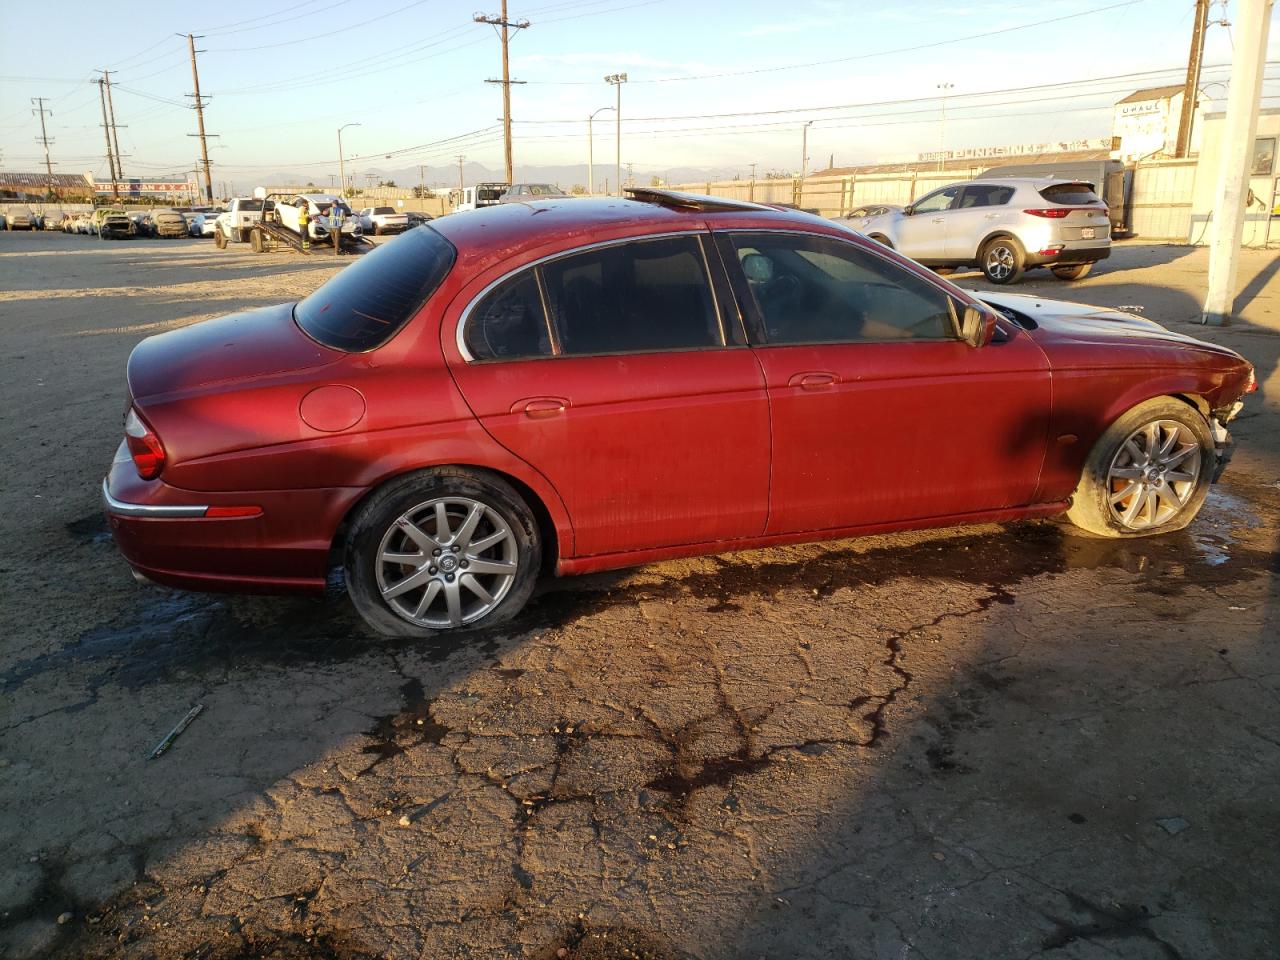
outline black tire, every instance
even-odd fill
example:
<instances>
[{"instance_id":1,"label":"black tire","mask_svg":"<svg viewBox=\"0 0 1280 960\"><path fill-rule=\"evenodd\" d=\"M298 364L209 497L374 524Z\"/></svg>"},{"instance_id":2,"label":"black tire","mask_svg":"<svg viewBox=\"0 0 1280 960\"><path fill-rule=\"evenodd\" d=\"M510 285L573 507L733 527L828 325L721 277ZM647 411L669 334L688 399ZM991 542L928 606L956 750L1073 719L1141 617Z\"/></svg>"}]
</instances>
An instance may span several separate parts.
<instances>
[{"instance_id":1,"label":"black tire","mask_svg":"<svg viewBox=\"0 0 1280 960\"><path fill-rule=\"evenodd\" d=\"M1082 264L1057 265L1050 268L1054 276L1061 280L1068 281L1073 281L1081 279L1088 275L1092 268L1093 263L1080 263Z\"/></svg>"},{"instance_id":2,"label":"black tire","mask_svg":"<svg viewBox=\"0 0 1280 960\"><path fill-rule=\"evenodd\" d=\"M1066 517L1077 527L1092 535L1110 538L1131 538L1171 532L1184 528L1196 517L1209 491L1215 463L1215 448L1210 427L1199 411L1183 401L1165 396L1144 402L1128 410L1106 430L1090 452ZM1184 456L1172 471L1157 472L1153 482L1156 496L1149 509L1144 503L1130 523L1126 521L1127 508L1136 507L1135 500L1152 487L1144 477L1130 480L1113 476L1113 466L1142 475L1141 462L1125 449L1132 437L1138 453L1145 453L1146 438L1138 436L1150 424L1178 424L1183 428L1175 434L1170 428L1157 429L1158 447L1173 435L1171 454ZM1194 482L1167 481L1164 477L1187 475L1196 453L1191 444L1198 445ZM1138 489L1114 505L1111 501L1127 491L1130 483L1140 484ZM1121 457L1136 466L1117 465ZM1160 513L1166 509L1172 511L1161 520Z\"/></svg>"},{"instance_id":3,"label":"black tire","mask_svg":"<svg viewBox=\"0 0 1280 960\"><path fill-rule=\"evenodd\" d=\"M374 232L375 236L381 236L383 231L381 225L375 223L374 228Z\"/></svg>"},{"instance_id":4,"label":"black tire","mask_svg":"<svg viewBox=\"0 0 1280 960\"><path fill-rule=\"evenodd\" d=\"M877 234L869 234L868 238L878 243L891 249L894 249L892 244L885 235Z\"/></svg>"},{"instance_id":5,"label":"black tire","mask_svg":"<svg viewBox=\"0 0 1280 960\"><path fill-rule=\"evenodd\" d=\"M539 528L527 503L510 484L491 474L452 467L427 469L390 481L367 498L352 518L343 553L347 588L355 607L372 629L389 637L425 637L463 632L495 625L512 618L524 607L534 588L543 556ZM397 612L383 595L379 580L379 556L384 540L399 553L407 544L426 558L426 549L413 545L399 521L407 514L426 509L428 518L418 530L430 538L439 529L428 529L435 502L446 498L471 501L486 508L480 524L497 533L499 520L510 533L510 538L481 552L491 561L516 564L504 587L502 575L485 582L459 569L462 562L478 563L480 558L463 549L456 558L456 591L460 596L461 625L415 622L408 613ZM454 577L433 565L418 572L423 587L403 592L404 606L420 603L434 580L441 584L422 620L449 616L440 606L446 605L444 576ZM464 588L467 577L489 590L502 591L490 609L477 615L474 611L486 606L482 599ZM446 505L447 522L456 535L459 527L461 505ZM502 557L489 555L490 549L502 552ZM399 571L408 579L407 563ZM447 547L440 563L448 559Z\"/></svg>"},{"instance_id":6,"label":"black tire","mask_svg":"<svg viewBox=\"0 0 1280 960\"><path fill-rule=\"evenodd\" d=\"M228 241L219 228L215 228L214 235L215 246L219 249L225 249L228 245Z\"/></svg>"},{"instance_id":7,"label":"black tire","mask_svg":"<svg viewBox=\"0 0 1280 960\"><path fill-rule=\"evenodd\" d=\"M254 228L249 233L249 241L252 251L259 254L265 252L265 247L263 234L261 230Z\"/></svg>"},{"instance_id":8,"label":"black tire","mask_svg":"<svg viewBox=\"0 0 1280 960\"><path fill-rule=\"evenodd\" d=\"M989 241L984 245L980 258L980 265L987 280L993 284L1004 285L1017 282L1025 270L1025 254L1020 243L1012 237L998 237Z\"/></svg>"}]
</instances>

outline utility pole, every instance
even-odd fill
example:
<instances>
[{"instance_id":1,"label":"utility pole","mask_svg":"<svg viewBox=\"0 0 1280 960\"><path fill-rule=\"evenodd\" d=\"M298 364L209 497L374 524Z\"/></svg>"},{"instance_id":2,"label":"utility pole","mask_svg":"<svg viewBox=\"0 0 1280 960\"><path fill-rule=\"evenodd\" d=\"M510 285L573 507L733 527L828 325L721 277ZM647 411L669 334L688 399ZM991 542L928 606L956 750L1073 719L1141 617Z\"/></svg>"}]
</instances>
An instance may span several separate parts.
<instances>
[{"instance_id":1,"label":"utility pole","mask_svg":"<svg viewBox=\"0 0 1280 960\"><path fill-rule=\"evenodd\" d=\"M804 123L802 127L802 161L797 191L795 200L797 207L803 206L803 199L804 183L807 172L807 133L808 127L815 121L809 120Z\"/></svg>"},{"instance_id":2,"label":"utility pole","mask_svg":"<svg viewBox=\"0 0 1280 960\"><path fill-rule=\"evenodd\" d=\"M193 96L197 116L205 183L206 201L211 203L213 198L212 185L205 127L203 119L203 102L200 91L196 55L197 51L194 46L194 37L191 33L187 34L193 78L194 94L189 96Z\"/></svg>"},{"instance_id":3,"label":"utility pole","mask_svg":"<svg viewBox=\"0 0 1280 960\"><path fill-rule=\"evenodd\" d=\"M513 162L511 124L510 87L514 83L523 83L523 81L511 81L509 71L509 30L520 30L528 28L530 24L529 20L512 21L508 19L507 0L501 0L500 16L496 17L477 14L473 17L475 22L493 25L499 29L502 54L502 80L489 79L486 83L500 83L503 88L503 114L504 136L505 173L507 185L513 183Z\"/></svg>"},{"instance_id":4,"label":"utility pole","mask_svg":"<svg viewBox=\"0 0 1280 960\"><path fill-rule=\"evenodd\" d=\"M939 151L937 171L942 172L944 168L945 138L946 110L947 92L955 86L951 82L938 83L936 88L942 91L941 100L941 117Z\"/></svg>"},{"instance_id":5,"label":"utility pole","mask_svg":"<svg viewBox=\"0 0 1280 960\"><path fill-rule=\"evenodd\" d=\"M1265 66L1273 0L1238 0L1235 17L1236 36L1242 42L1234 50L1221 143L1218 176L1212 213L1207 291L1201 321L1207 324L1222 325L1228 322L1233 312L1241 241L1262 83Z\"/></svg>"},{"instance_id":6,"label":"utility pole","mask_svg":"<svg viewBox=\"0 0 1280 960\"><path fill-rule=\"evenodd\" d=\"M124 179L120 151L118 141L118 131L114 112L109 75L109 71L104 70L104 82L106 90L107 107L110 120L111 136L116 162L116 174L119 179ZM115 196L118 200L118 190Z\"/></svg>"},{"instance_id":7,"label":"utility pole","mask_svg":"<svg viewBox=\"0 0 1280 960\"><path fill-rule=\"evenodd\" d=\"M465 190L464 169L463 167L465 159L465 155L457 155L459 178L459 190L461 191ZM462 202L460 198L459 202Z\"/></svg>"},{"instance_id":8,"label":"utility pole","mask_svg":"<svg viewBox=\"0 0 1280 960\"><path fill-rule=\"evenodd\" d=\"M46 112L51 113L44 108L44 97L31 98L32 103L38 106L32 113L39 113L41 124L41 140L44 149L48 179L48 197L55 196L54 182L45 119Z\"/></svg>"},{"instance_id":9,"label":"utility pole","mask_svg":"<svg viewBox=\"0 0 1280 960\"><path fill-rule=\"evenodd\" d=\"M604 77L605 82L614 85L616 89L616 128L615 177L617 185L618 196L622 196L622 187L620 153L621 137L621 85L628 81L627 73L618 73Z\"/></svg>"},{"instance_id":10,"label":"utility pole","mask_svg":"<svg viewBox=\"0 0 1280 960\"><path fill-rule=\"evenodd\" d=\"M755 186L757 162L753 162L750 164L751 168L751 175L749 189L749 200L754 202L754 190Z\"/></svg>"},{"instance_id":11,"label":"utility pole","mask_svg":"<svg viewBox=\"0 0 1280 960\"><path fill-rule=\"evenodd\" d=\"M426 193L425 188L425 165L419 164L419 170L420 174L419 199L425 200Z\"/></svg>"},{"instance_id":12,"label":"utility pole","mask_svg":"<svg viewBox=\"0 0 1280 960\"><path fill-rule=\"evenodd\" d=\"M1174 157L1183 158L1189 154L1192 126L1198 98L1198 89L1203 55L1205 34L1208 18L1210 0L1196 0L1196 9L1180 116Z\"/></svg>"},{"instance_id":13,"label":"utility pole","mask_svg":"<svg viewBox=\"0 0 1280 960\"><path fill-rule=\"evenodd\" d=\"M362 125L358 122L353 122L342 125L337 130L338 149L339 159L339 171L340 194L342 197L346 197L347 183L345 175L345 163L342 142L342 130L351 126Z\"/></svg>"},{"instance_id":14,"label":"utility pole","mask_svg":"<svg viewBox=\"0 0 1280 960\"><path fill-rule=\"evenodd\" d=\"M628 162L627 167L627 183L633 185L634 185L633 172L633 164L630 162Z\"/></svg>"},{"instance_id":15,"label":"utility pole","mask_svg":"<svg viewBox=\"0 0 1280 960\"><path fill-rule=\"evenodd\" d=\"M111 140L103 78L99 78L95 81L99 86L104 135L106 142L106 154L109 166L109 172L112 182L112 191L114 199L119 200L117 173Z\"/></svg>"}]
</instances>

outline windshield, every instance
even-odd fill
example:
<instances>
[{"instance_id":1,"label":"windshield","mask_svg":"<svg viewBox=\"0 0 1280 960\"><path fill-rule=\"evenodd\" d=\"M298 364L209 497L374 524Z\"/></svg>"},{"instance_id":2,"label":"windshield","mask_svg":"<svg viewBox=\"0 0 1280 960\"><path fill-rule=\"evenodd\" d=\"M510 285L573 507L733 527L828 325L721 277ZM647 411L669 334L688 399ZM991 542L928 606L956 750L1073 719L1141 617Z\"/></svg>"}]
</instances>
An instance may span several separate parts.
<instances>
[{"instance_id":1,"label":"windshield","mask_svg":"<svg viewBox=\"0 0 1280 960\"><path fill-rule=\"evenodd\" d=\"M478 200L497 200L507 189L505 185L498 185L494 186L482 186L477 189L477 196Z\"/></svg>"},{"instance_id":2,"label":"windshield","mask_svg":"<svg viewBox=\"0 0 1280 960\"><path fill-rule=\"evenodd\" d=\"M348 352L359 352L373 349L388 341L424 304L453 266L456 254L453 246L434 230L422 227L380 246L340 272L295 306L295 320L307 335L323 345Z\"/></svg>"}]
</instances>

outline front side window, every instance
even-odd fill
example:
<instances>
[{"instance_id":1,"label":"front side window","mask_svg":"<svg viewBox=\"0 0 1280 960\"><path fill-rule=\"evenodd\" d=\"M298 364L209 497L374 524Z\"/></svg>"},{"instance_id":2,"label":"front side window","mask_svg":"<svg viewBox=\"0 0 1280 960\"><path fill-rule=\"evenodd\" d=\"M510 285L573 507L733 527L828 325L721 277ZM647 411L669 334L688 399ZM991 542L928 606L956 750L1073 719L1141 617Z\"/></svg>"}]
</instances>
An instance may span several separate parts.
<instances>
[{"instance_id":1,"label":"front side window","mask_svg":"<svg viewBox=\"0 0 1280 960\"><path fill-rule=\"evenodd\" d=\"M949 295L926 280L853 244L820 237L785 234L736 234L731 239L770 344L831 343L955 339L957 308Z\"/></svg>"},{"instance_id":2,"label":"front side window","mask_svg":"<svg viewBox=\"0 0 1280 960\"><path fill-rule=\"evenodd\" d=\"M724 341L699 238L690 236L630 242L594 249L555 260L541 267L547 296L563 355L580 355L674 350L724 346Z\"/></svg>"},{"instance_id":3,"label":"front side window","mask_svg":"<svg viewBox=\"0 0 1280 960\"><path fill-rule=\"evenodd\" d=\"M512 360L548 356L552 354L551 340L534 270L530 269L505 281L487 295L471 311L464 326L464 341L468 351L475 360Z\"/></svg>"},{"instance_id":4,"label":"front side window","mask_svg":"<svg viewBox=\"0 0 1280 960\"><path fill-rule=\"evenodd\" d=\"M941 212L950 209L961 188L957 186L945 188L927 196L912 207L913 211L920 214Z\"/></svg>"}]
</instances>

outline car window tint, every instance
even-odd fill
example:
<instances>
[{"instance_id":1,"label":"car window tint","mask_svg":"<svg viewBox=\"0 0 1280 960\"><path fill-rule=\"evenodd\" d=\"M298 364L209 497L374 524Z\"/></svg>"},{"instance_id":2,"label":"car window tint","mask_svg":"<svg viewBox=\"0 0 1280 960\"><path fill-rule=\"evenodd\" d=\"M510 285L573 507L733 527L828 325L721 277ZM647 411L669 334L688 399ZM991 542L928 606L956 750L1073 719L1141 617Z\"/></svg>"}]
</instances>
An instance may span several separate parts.
<instances>
[{"instance_id":1,"label":"car window tint","mask_svg":"<svg viewBox=\"0 0 1280 960\"><path fill-rule=\"evenodd\" d=\"M1040 195L1047 201L1058 204L1077 205L1096 203L1100 202L1100 198L1095 194L1092 184L1082 183L1067 183L1053 184L1039 190Z\"/></svg>"},{"instance_id":2,"label":"car window tint","mask_svg":"<svg viewBox=\"0 0 1280 960\"><path fill-rule=\"evenodd\" d=\"M916 213L934 213L948 210L959 191L960 187L948 187L924 198L912 207Z\"/></svg>"},{"instance_id":3,"label":"car window tint","mask_svg":"<svg viewBox=\"0 0 1280 960\"><path fill-rule=\"evenodd\" d=\"M656 351L722 346L723 338L698 238L691 236L625 243L580 253L548 263L541 267L563 354L569 355Z\"/></svg>"},{"instance_id":4,"label":"car window tint","mask_svg":"<svg viewBox=\"0 0 1280 960\"><path fill-rule=\"evenodd\" d=\"M732 238L753 298L764 324L767 341L771 344L950 339L955 337L955 309L950 296L928 281L855 245L825 238L790 235L739 235Z\"/></svg>"},{"instance_id":5,"label":"car window tint","mask_svg":"<svg viewBox=\"0 0 1280 960\"><path fill-rule=\"evenodd\" d=\"M469 352L476 360L505 360L549 356L552 352L546 319L534 272L527 270L503 283L483 298L469 314L464 331L464 341Z\"/></svg>"},{"instance_id":6,"label":"car window tint","mask_svg":"<svg viewBox=\"0 0 1280 960\"><path fill-rule=\"evenodd\" d=\"M336 349L354 352L372 349L386 342L420 309L451 269L456 255L453 246L434 230L427 228L408 232L391 243L383 244L345 268L296 305L293 315L301 329L319 343Z\"/></svg>"},{"instance_id":7,"label":"car window tint","mask_svg":"<svg viewBox=\"0 0 1280 960\"><path fill-rule=\"evenodd\" d=\"M1014 192L1013 188L994 185L970 185L964 189L960 204L960 208L999 206L1006 204L1012 197Z\"/></svg>"}]
</instances>

